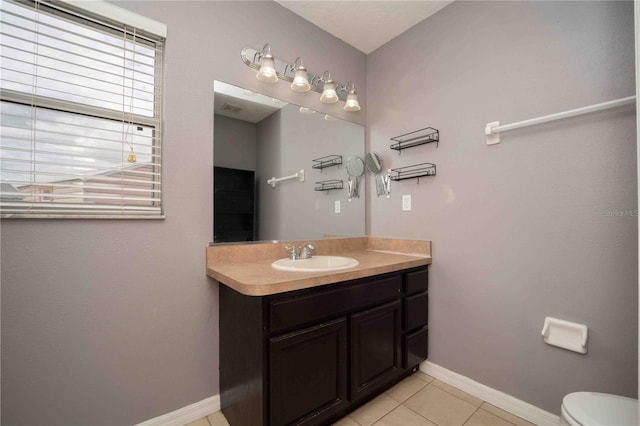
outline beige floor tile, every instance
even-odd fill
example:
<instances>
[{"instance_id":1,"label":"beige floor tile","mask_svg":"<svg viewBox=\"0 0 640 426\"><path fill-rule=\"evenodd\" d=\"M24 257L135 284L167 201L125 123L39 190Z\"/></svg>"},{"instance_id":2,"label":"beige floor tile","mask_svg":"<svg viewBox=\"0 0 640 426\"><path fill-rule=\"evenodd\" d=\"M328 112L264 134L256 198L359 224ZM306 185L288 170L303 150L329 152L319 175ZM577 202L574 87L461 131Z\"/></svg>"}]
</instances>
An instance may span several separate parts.
<instances>
[{"instance_id":1,"label":"beige floor tile","mask_svg":"<svg viewBox=\"0 0 640 426\"><path fill-rule=\"evenodd\" d=\"M202 418L200 419L199 419L189 423L186 425L184 426L210 426L210 424L207 419L208 418Z\"/></svg>"},{"instance_id":2,"label":"beige floor tile","mask_svg":"<svg viewBox=\"0 0 640 426\"><path fill-rule=\"evenodd\" d=\"M478 409L464 425L467 426L514 426L513 424L504 419L486 411L483 409Z\"/></svg>"},{"instance_id":3,"label":"beige floor tile","mask_svg":"<svg viewBox=\"0 0 640 426\"><path fill-rule=\"evenodd\" d=\"M424 373L420 371L418 371L411 376L412 377L418 378L428 383L432 382L434 379L433 377Z\"/></svg>"},{"instance_id":4,"label":"beige floor tile","mask_svg":"<svg viewBox=\"0 0 640 426\"><path fill-rule=\"evenodd\" d=\"M400 405L373 425L376 426L437 426L436 424L430 421L408 408L402 405Z\"/></svg>"},{"instance_id":5,"label":"beige floor tile","mask_svg":"<svg viewBox=\"0 0 640 426\"><path fill-rule=\"evenodd\" d=\"M481 405L481 408L489 412L510 422L518 426L534 426L536 425L523 419L511 413L497 407L486 402Z\"/></svg>"},{"instance_id":6,"label":"beige floor tile","mask_svg":"<svg viewBox=\"0 0 640 426\"><path fill-rule=\"evenodd\" d=\"M387 414L399 405L397 401L390 397L384 394L382 394L350 414L349 416L362 426L370 426Z\"/></svg>"},{"instance_id":7,"label":"beige floor tile","mask_svg":"<svg viewBox=\"0 0 640 426\"><path fill-rule=\"evenodd\" d=\"M229 426L228 422L221 411L212 414L206 417L211 425L212 426Z\"/></svg>"},{"instance_id":8,"label":"beige floor tile","mask_svg":"<svg viewBox=\"0 0 640 426\"><path fill-rule=\"evenodd\" d=\"M359 426L359 425L355 420L348 416L341 419L337 422L332 425L333 426Z\"/></svg>"},{"instance_id":9,"label":"beige floor tile","mask_svg":"<svg viewBox=\"0 0 640 426\"><path fill-rule=\"evenodd\" d=\"M430 384L437 387L456 396L477 407L481 406L483 402L481 399L471 395L465 392L460 390L457 388L439 380L436 379Z\"/></svg>"},{"instance_id":10,"label":"beige floor tile","mask_svg":"<svg viewBox=\"0 0 640 426\"><path fill-rule=\"evenodd\" d=\"M470 417L476 411L477 407L433 385L430 384L410 398L403 404L414 411L433 422L441 426L462 426Z\"/></svg>"},{"instance_id":11,"label":"beige floor tile","mask_svg":"<svg viewBox=\"0 0 640 426\"><path fill-rule=\"evenodd\" d=\"M386 394L395 400L401 403L413 395L427 385L427 383L421 379L411 376L406 378L402 381L387 391L386 390Z\"/></svg>"}]
</instances>

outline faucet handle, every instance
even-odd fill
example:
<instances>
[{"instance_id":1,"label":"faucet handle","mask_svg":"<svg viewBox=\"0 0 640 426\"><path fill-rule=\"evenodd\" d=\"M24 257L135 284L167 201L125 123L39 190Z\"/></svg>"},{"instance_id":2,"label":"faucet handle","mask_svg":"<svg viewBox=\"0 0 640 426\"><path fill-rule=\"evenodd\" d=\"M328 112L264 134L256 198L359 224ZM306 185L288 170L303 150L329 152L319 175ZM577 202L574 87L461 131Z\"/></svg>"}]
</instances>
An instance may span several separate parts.
<instances>
[{"instance_id":1,"label":"faucet handle","mask_svg":"<svg viewBox=\"0 0 640 426\"><path fill-rule=\"evenodd\" d=\"M295 260L298 259L298 255L296 251L296 247L293 245L291 246L285 246L285 251L286 249L289 253L290 254L289 257L291 260Z\"/></svg>"}]
</instances>

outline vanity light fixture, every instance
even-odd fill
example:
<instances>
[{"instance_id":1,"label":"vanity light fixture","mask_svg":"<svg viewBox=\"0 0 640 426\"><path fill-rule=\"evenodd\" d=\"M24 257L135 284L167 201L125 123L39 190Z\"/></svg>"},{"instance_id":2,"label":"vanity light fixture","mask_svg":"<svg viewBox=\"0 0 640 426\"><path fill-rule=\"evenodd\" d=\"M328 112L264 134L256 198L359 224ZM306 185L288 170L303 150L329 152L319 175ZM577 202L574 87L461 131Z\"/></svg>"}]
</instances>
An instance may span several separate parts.
<instances>
[{"instance_id":1,"label":"vanity light fixture","mask_svg":"<svg viewBox=\"0 0 640 426\"><path fill-rule=\"evenodd\" d=\"M331 80L331 75L329 71L325 71L320 79L321 82L323 82L323 90L320 99L321 102L329 104L334 103L338 101L338 96L336 90L336 86L332 79Z\"/></svg>"},{"instance_id":2,"label":"vanity light fixture","mask_svg":"<svg viewBox=\"0 0 640 426\"><path fill-rule=\"evenodd\" d=\"M256 77L260 80L267 83L275 83L278 81L278 77L275 66L275 60L271 53L269 44L265 44L262 52L260 55L260 67Z\"/></svg>"},{"instance_id":3,"label":"vanity light fixture","mask_svg":"<svg viewBox=\"0 0 640 426\"><path fill-rule=\"evenodd\" d=\"M301 57L298 57L294 63L293 67L294 73L293 81L291 85L291 90L298 92L307 92L312 89L310 83L309 85L308 74L306 68L304 65Z\"/></svg>"},{"instance_id":4,"label":"vanity light fixture","mask_svg":"<svg viewBox=\"0 0 640 426\"><path fill-rule=\"evenodd\" d=\"M347 85L340 88L342 90L348 92L347 97L345 104L343 108L346 111L359 111L361 108L358 101L357 94L355 91L355 86L352 81L347 83Z\"/></svg>"},{"instance_id":5,"label":"vanity light fixture","mask_svg":"<svg viewBox=\"0 0 640 426\"><path fill-rule=\"evenodd\" d=\"M266 44L261 51L250 48L242 48L241 55L243 62L249 67L257 71L257 78L264 82L275 83L280 79L291 83L291 89L297 92L313 91L321 94L320 100L324 103L334 103L340 100L345 102L343 109L347 111L360 111L360 107L353 82L344 85L332 80L331 75L327 70L321 75L308 71L303 63L302 58L298 57L293 63L276 59L271 54L269 44Z\"/></svg>"}]
</instances>

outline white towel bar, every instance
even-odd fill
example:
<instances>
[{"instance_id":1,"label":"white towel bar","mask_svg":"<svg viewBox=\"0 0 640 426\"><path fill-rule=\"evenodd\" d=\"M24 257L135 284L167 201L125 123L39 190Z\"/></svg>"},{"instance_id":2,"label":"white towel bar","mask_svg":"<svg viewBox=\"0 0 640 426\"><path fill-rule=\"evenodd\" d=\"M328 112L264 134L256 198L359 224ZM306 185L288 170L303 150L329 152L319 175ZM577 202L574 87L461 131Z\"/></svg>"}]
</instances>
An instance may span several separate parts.
<instances>
[{"instance_id":1,"label":"white towel bar","mask_svg":"<svg viewBox=\"0 0 640 426\"><path fill-rule=\"evenodd\" d=\"M485 137L487 145L492 145L500 142L500 132L511 130L552 121L603 110L634 103L636 100L636 96L631 96L589 106L561 112L501 126L499 121L488 123L485 128Z\"/></svg>"},{"instance_id":2,"label":"white towel bar","mask_svg":"<svg viewBox=\"0 0 640 426\"><path fill-rule=\"evenodd\" d=\"M273 177L267 181L268 184L275 188L276 184L280 182L290 180L297 179L301 182L305 180L305 172L304 170L300 170L300 171L292 175L287 176L278 178Z\"/></svg>"}]
</instances>

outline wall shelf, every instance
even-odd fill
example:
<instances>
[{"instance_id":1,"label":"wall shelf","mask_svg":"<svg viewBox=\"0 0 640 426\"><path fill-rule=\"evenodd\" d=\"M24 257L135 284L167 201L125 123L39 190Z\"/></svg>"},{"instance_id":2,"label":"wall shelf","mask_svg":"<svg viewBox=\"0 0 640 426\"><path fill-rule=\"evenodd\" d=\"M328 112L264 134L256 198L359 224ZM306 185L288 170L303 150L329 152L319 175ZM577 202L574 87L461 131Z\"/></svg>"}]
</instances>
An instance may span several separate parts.
<instances>
[{"instance_id":1,"label":"wall shelf","mask_svg":"<svg viewBox=\"0 0 640 426\"><path fill-rule=\"evenodd\" d=\"M316 182L315 192L316 191L325 191L337 189L342 189L343 187L343 182L342 180L332 179L333 180L328 180Z\"/></svg>"},{"instance_id":2,"label":"wall shelf","mask_svg":"<svg viewBox=\"0 0 640 426\"><path fill-rule=\"evenodd\" d=\"M436 165L432 163L422 163L413 165L394 169L390 169L390 180L397 181L415 178L419 180L420 177L432 176L436 176Z\"/></svg>"},{"instance_id":3,"label":"wall shelf","mask_svg":"<svg viewBox=\"0 0 640 426\"><path fill-rule=\"evenodd\" d=\"M436 128L428 127L412 132L390 138L391 140L396 142L389 147L400 152L404 149L410 148L429 143L435 142L437 148L439 143L439 132Z\"/></svg>"},{"instance_id":4,"label":"wall shelf","mask_svg":"<svg viewBox=\"0 0 640 426\"><path fill-rule=\"evenodd\" d=\"M342 164L342 155L329 155L312 160L314 164L312 166L313 169L317 169L321 170L328 167L337 166Z\"/></svg>"}]
</instances>

